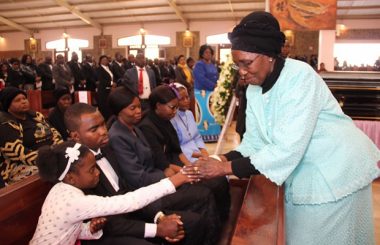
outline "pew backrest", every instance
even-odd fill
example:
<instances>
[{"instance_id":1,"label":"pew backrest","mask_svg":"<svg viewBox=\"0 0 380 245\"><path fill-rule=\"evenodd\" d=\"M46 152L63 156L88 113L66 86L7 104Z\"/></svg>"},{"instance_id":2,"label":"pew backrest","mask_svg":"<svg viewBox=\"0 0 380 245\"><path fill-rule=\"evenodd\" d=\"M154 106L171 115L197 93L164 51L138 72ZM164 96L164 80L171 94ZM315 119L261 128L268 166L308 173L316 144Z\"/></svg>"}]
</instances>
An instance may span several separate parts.
<instances>
[{"instance_id":1,"label":"pew backrest","mask_svg":"<svg viewBox=\"0 0 380 245\"><path fill-rule=\"evenodd\" d=\"M21 181L9 186L0 189L0 244L5 245L17 244L18 245L28 244L28 243L32 237L36 227L41 210L42 205L45 199L47 194L52 186L51 184L41 181L38 175L33 175Z\"/></svg>"},{"instance_id":2,"label":"pew backrest","mask_svg":"<svg viewBox=\"0 0 380 245\"><path fill-rule=\"evenodd\" d=\"M231 244L236 245L268 244L279 245L285 245L285 234L284 191L283 187L279 187L262 175L257 175L250 178L239 214L237 220L237 222L231 242Z\"/></svg>"}]
</instances>

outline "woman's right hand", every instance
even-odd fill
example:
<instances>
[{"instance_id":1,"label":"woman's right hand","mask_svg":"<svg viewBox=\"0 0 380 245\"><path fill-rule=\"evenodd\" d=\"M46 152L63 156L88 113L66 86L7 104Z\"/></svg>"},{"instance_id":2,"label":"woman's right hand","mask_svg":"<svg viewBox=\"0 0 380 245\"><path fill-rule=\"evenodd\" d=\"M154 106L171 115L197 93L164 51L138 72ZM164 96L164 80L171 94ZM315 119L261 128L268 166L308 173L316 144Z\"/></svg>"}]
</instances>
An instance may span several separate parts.
<instances>
[{"instance_id":1,"label":"woman's right hand","mask_svg":"<svg viewBox=\"0 0 380 245\"><path fill-rule=\"evenodd\" d=\"M200 178L205 179L210 179L216 177L232 174L232 171L231 162L222 161L218 160L212 156L211 157L205 158L203 157L198 160L194 163L194 166L199 168L199 174Z\"/></svg>"}]
</instances>

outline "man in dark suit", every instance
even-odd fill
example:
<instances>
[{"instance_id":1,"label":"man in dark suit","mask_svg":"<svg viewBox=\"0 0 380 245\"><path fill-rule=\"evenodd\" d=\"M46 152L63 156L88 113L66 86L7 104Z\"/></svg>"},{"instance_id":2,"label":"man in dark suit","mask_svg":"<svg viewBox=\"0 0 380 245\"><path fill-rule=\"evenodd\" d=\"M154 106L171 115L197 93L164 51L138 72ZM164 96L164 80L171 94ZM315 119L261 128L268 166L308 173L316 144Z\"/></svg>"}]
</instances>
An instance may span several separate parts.
<instances>
[{"instance_id":1,"label":"man in dark suit","mask_svg":"<svg viewBox=\"0 0 380 245\"><path fill-rule=\"evenodd\" d=\"M46 56L44 62L39 64L37 68L37 72L41 78L42 84L41 90L54 90L55 86L53 82L53 76L52 71L53 67L52 62L52 57L50 56Z\"/></svg>"},{"instance_id":2,"label":"man in dark suit","mask_svg":"<svg viewBox=\"0 0 380 245\"><path fill-rule=\"evenodd\" d=\"M181 240L181 244L202 244L204 229L201 215L188 211L178 211L174 212L167 209L161 209L162 205L161 199L137 212L112 216L107 218L108 220L104 228L104 236L98 241L86 242L89 244L130 244L143 245L154 244L157 242L162 243L162 237L171 242ZM100 171L99 183L97 187L91 190L87 190L86 193L104 196L111 196L121 194L129 191L124 181L119 174L119 166L113 154L113 152L108 146L108 134L105 125L104 119L100 113L96 108L84 103L77 103L67 109L65 115L65 123L73 140L89 147L96 156L98 167ZM185 232L185 237L182 241L183 235L183 229ZM156 240L148 239L156 237ZM165 216L161 211L165 212ZM153 221L158 224L151 223Z\"/></svg>"},{"instance_id":3,"label":"man in dark suit","mask_svg":"<svg viewBox=\"0 0 380 245\"><path fill-rule=\"evenodd\" d=\"M96 73L96 67L94 63L93 62L92 56L90 54L86 54L85 58L82 63L82 73L86 82L86 89L89 91L95 91L96 87L97 76Z\"/></svg>"},{"instance_id":4,"label":"man in dark suit","mask_svg":"<svg viewBox=\"0 0 380 245\"><path fill-rule=\"evenodd\" d=\"M125 70L131 69L131 68L135 67L135 56L133 54L129 54L128 57L128 59L124 61L124 66Z\"/></svg>"},{"instance_id":5,"label":"man in dark suit","mask_svg":"<svg viewBox=\"0 0 380 245\"><path fill-rule=\"evenodd\" d=\"M149 103L148 99L151 92L157 85L155 75L152 69L146 66L146 62L145 55L141 53L136 55L135 63L135 67L128 69L124 75L123 85L135 90L139 94L139 98L140 98L143 111L147 110L149 107Z\"/></svg>"},{"instance_id":6,"label":"man in dark suit","mask_svg":"<svg viewBox=\"0 0 380 245\"><path fill-rule=\"evenodd\" d=\"M71 93L75 92L74 91L74 78L71 71L70 67L66 64L65 65L65 60L63 55L59 54L56 58L56 65L53 66L53 72L52 70L53 76L54 81L55 79L55 87L58 88L63 87L67 87L69 88Z\"/></svg>"},{"instance_id":7,"label":"man in dark suit","mask_svg":"<svg viewBox=\"0 0 380 245\"><path fill-rule=\"evenodd\" d=\"M9 62L11 66L8 72L8 76L7 80L8 86L11 86L16 87L22 89L25 83L25 78L20 68L20 63L19 59L15 58L11 58Z\"/></svg>"},{"instance_id":8,"label":"man in dark suit","mask_svg":"<svg viewBox=\"0 0 380 245\"><path fill-rule=\"evenodd\" d=\"M70 68L71 71L74 78L74 87L76 91L80 91L87 90L86 80L85 79L83 73L82 75L82 70L81 65L78 61L78 57L77 53L74 52L73 51L71 60L67 63Z\"/></svg>"},{"instance_id":9,"label":"man in dark suit","mask_svg":"<svg viewBox=\"0 0 380 245\"><path fill-rule=\"evenodd\" d=\"M157 87L158 86L162 84L162 76L161 71L159 66L160 60L157 58L156 57L152 63L149 63L150 68L153 70L155 75Z\"/></svg>"},{"instance_id":10,"label":"man in dark suit","mask_svg":"<svg viewBox=\"0 0 380 245\"><path fill-rule=\"evenodd\" d=\"M120 79L124 76L126 70L125 69L123 63L123 55L119 52L118 51L115 55L115 59L112 61L111 66L111 70L114 76L113 80L118 84Z\"/></svg>"}]
</instances>

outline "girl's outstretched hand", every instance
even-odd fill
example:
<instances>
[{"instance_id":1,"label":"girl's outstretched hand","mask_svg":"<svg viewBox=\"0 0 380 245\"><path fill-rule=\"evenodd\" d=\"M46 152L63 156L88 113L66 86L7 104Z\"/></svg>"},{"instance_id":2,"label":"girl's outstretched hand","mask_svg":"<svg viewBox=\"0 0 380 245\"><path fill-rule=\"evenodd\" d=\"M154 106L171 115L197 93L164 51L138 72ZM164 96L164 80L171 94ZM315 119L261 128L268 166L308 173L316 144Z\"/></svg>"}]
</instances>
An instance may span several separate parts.
<instances>
[{"instance_id":1,"label":"girl's outstretched hand","mask_svg":"<svg viewBox=\"0 0 380 245\"><path fill-rule=\"evenodd\" d=\"M107 220L106 218L102 217L98 217L96 218L92 218L90 222L90 232L93 234L102 229L104 226Z\"/></svg>"}]
</instances>

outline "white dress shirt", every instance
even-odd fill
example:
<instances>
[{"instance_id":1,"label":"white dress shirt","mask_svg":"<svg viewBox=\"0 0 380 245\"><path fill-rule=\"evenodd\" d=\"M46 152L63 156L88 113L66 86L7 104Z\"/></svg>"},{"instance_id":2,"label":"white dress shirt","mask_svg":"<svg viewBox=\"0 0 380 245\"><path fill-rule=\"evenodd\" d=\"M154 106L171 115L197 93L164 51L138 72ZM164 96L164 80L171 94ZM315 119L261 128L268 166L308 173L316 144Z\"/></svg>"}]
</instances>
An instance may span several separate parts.
<instances>
[{"instance_id":1,"label":"white dress shirt","mask_svg":"<svg viewBox=\"0 0 380 245\"><path fill-rule=\"evenodd\" d=\"M96 161L97 164L113 187L116 192L119 191L120 187L119 186L119 178L111 165L108 160L104 157L101 159ZM97 152L91 151L96 157L97 154L101 154L101 150L99 148Z\"/></svg>"},{"instance_id":2,"label":"white dress shirt","mask_svg":"<svg viewBox=\"0 0 380 245\"><path fill-rule=\"evenodd\" d=\"M106 158L107 157L104 157L100 159L96 161L96 162L98 166L104 174L116 192L120 190L119 182L119 178L112 166ZM144 237L147 238L152 238L156 236L157 230L157 225L152 223L145 223ZM99 148L97 152L96 152L92 150L91 151L94 155L101 154L101 150ZM162 212L158 212L155 217L155 221L156 221L156 217L163 213Z\"/></svg>"},{"instance_id":3,"label":"white dress shirt","mask_svg":"<svg viewBox=\"0 0 380 245\"><path fill-rule=\"evenodd\" d=\"M113 82L113 74L110 69L109 66L101 65L103 68L103 70L104 68L106 72L107 70L107 72L110 76L111 78L111 82L110 83L112 86Z\"/></svg>"},{"instance_id":4,"label":"white dress shirt","mask_svg":"<svg viewBox=\"0 0 380 245\"><path fill-rule=\"evenodd\" d=\"M150 82L148 74L145 67L141 68L137 66L136 67L138 75L138 82L140 77L140 69L143 69L143 73L142 71L143 77L143 93L139 96L141 100L142 99L148 99L151 92Z\"/></svg>"}]
</instances>

